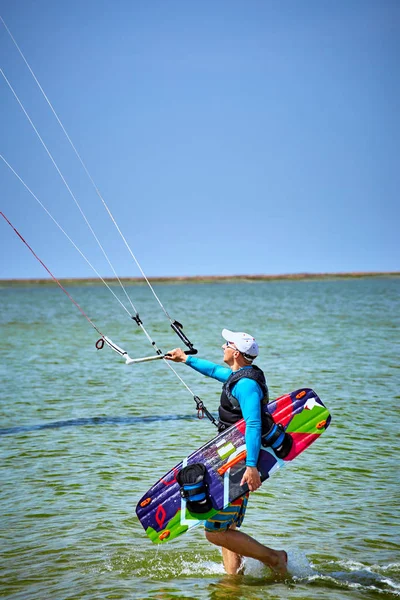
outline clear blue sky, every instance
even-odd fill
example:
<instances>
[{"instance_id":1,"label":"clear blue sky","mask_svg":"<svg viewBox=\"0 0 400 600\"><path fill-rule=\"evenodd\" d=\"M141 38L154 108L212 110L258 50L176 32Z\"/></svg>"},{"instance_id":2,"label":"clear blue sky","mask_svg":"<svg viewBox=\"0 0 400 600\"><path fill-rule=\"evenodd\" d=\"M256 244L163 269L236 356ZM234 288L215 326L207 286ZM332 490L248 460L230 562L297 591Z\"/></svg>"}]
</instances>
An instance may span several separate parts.
<instances>
[{"instance_id":1,"label":"clear blue sky","mask_svg":"<svg viewBox=\"0 0 400 600\"><path fill-rule=\"evenodd\" d=\"M51 0L1 2L1 14L52 103L148 277L153 276L370 271L399 270L399 110L400 2L396 0L285 0L93 0L58 2ZM113 275L49 158L6 83L1 76L1 154L52 213L103 276ZM3 70L31 117L121 276L140 275L8 34L0 22L0 52ZM93 272L4 163L0 161L1 209L57 277L94 277ZM47 277L46 273L2 219L0 223L0 278Z\"/></svg>"}]
</instances>

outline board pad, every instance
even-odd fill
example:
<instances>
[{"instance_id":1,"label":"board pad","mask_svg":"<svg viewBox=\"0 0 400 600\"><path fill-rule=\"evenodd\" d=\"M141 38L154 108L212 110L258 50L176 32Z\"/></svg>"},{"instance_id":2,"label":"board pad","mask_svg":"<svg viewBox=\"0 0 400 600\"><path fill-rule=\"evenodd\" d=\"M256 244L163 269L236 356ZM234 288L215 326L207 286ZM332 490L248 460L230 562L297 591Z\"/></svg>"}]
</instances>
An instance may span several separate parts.
<instances>
[{"instance_id":1,"label":"board pad","mask_svg":"<svg viewBox=\"0 0 400 600\"><path fill-rule=\"evenodd\" d=\"M242 419L191 454L167 473L154 485L150 488L137 504L136 513L148 536L155 543L164 543L175 538L191 528L198 525L211 516L248 491L247 484L240 486L245 467L245 421ZM283 459L277 457L272 449L261 446L257 467L263 482L275 472L294 459L316 440L329 426L331 418L330 413L314 391L309 388L303 388L280 397L264 406L264 410L272 415L275 423L281 423L293 439L293 445L288 455ZM188 510L185 499L181 498L179 485L176 479L177 474L185 465L202 462L207 468L206 480L213 507L208 513L199 515ZM222 475L217 472L222 468L227 469Z\"/></svg>"}]
</instances>

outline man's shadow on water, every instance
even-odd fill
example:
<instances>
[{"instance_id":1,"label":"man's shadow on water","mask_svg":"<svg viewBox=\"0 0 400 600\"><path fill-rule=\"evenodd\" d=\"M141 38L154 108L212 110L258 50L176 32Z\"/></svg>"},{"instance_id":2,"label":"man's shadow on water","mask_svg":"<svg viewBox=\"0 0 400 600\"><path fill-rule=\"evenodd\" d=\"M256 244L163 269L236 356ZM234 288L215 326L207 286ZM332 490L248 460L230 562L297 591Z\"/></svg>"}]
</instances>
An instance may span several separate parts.
<instances>
[{"instance_id":1,"label":"man's shadow on water","mask_svg":"<svg viewBox=\"0 0 400 600\"><path fill-rule=\"evenodd\" d=\"M6 428L0 428L0 435L14 435L29 432L48 429L68 427L90 426L109 425L129 425L141 423L150 423L160 421L196 420L198 418L193 415L163 415L161 416L147 416L137 417L133 416L119 417L95 417L71 419L40 424L18 426Z\"/></svg>"}]
</instances>

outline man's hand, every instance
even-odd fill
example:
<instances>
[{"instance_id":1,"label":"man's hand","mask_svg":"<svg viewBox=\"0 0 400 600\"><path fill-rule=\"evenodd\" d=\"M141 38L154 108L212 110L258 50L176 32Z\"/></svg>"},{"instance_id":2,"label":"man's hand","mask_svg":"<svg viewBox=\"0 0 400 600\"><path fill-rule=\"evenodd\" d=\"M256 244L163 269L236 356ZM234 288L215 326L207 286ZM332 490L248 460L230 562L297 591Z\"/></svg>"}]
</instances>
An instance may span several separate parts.
<instances>
[{"instance_id":1,"label":"man's hand","mask_svg":"<svg viewBox=\"0 0 400 600\"><path fill-rule=\"evenodd\" d=\"M170 351L163 357L174 362L186 362L186 361L188 357L184 352L182 349L178 348L175 349Z\"/></svg>"},{"instance_id":2,"label":"man's hand","mask_svg":"<svg viewBox=\"0 0 400 600\"><path fill-rule=\"evenodd\" d=\"M250 491L256 491L260 487L262 483L260 477L257 467L252 467L248 466L245 471L240 484L241 486L247 483Z\"/></svg>"}]
</instances>

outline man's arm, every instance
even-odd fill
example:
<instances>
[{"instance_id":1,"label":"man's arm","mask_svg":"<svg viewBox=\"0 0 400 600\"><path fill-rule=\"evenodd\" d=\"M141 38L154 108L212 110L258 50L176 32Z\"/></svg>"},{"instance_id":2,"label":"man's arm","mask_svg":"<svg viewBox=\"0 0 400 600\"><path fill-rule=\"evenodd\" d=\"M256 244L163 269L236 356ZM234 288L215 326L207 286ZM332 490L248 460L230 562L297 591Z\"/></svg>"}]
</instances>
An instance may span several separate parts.
<instances>
[{"instance_id":1,"label":"man's arm","mask_svg":"<svg viewBox=\"0 0 400 600\"><path fill-rule=\"evenodd\" d=\"M261 480L257 469L257 465L261 442L261 434L262 430L261 421L261 401L263 394L259 385L253 380L242 378L234 387L232 391L239 402L246 425L245 439L247 452L246 465L247 467L242 479L241 484L247 483L250 491L254 491L261 486Z\"/></svg>"},{"instance_id":2,"label":"man's arm","mask_svg":"<svg viewBox=\"0 0 400 600\"><path fill-rule=\"evenodd\" d=\"M183 362L202 374L210 377L224 383L232 373L231 369L219 365L209 361L192 356L187 355L179 348L169 352L164 357L175 362Z\"/></svg>"}]
</instances>

